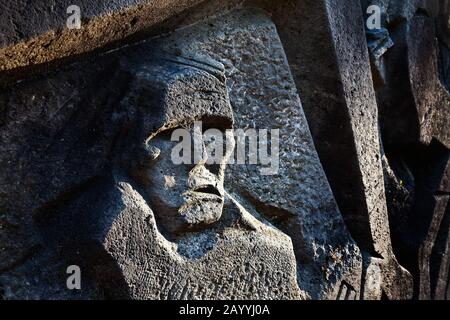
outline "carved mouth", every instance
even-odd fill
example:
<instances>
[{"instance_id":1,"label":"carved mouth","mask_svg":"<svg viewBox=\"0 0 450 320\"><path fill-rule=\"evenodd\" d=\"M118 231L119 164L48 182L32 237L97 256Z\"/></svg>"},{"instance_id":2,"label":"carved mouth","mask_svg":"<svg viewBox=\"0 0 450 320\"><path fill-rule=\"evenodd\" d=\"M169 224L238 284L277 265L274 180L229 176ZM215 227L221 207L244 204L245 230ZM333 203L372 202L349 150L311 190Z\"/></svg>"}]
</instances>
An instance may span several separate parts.
<instances>
[{"instance_id":1,"label":"carved mouth","mask_svg":"<svg viewBox=\"0 0 450 320\"><path fill-rule=\"evenodd\" d=\"M198 193L202 193L215 195L219 197L222 197L222 195L217 188L212 185L208 185L206 186L202 186L194 189L193 191Z\"/></svg>"}]
</instances>

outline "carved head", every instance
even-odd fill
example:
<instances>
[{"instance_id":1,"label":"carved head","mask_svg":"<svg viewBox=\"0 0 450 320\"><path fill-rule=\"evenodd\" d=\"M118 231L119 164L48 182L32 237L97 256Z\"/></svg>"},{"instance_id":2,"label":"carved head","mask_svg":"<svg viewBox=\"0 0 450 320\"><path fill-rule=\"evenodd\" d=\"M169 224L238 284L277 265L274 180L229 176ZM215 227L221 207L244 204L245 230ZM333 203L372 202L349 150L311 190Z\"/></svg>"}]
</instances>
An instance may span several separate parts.
<instances>
[{"instance_id":1,"label":"carved head","mask_svg":"<svg viewBox=\"0 0 450 320\"><path fill-rule=\"evenodd\" d=\"M197 231L218 221L222 213L224 201L224 174L227 161L234 148L234 139L231 134L221 142L205 139L204 132L210 128L225 137L225 130L233 127L233 115L225 83L222 66L210 60L199 62L195 59L173 58L169 61L159 62L153 66L141 68L136 74L130 93L122 102L135 110L139 125L133 139L137 143L130 152L133 156L131 160L127 160L130 175L139 182L156 216L159 228L173 237L188 231ZM207 142L223 143L223 157L208 160ZM180 164L173 157L180 157L180 152L186 161Z\"/></svg>"}]
</instances>

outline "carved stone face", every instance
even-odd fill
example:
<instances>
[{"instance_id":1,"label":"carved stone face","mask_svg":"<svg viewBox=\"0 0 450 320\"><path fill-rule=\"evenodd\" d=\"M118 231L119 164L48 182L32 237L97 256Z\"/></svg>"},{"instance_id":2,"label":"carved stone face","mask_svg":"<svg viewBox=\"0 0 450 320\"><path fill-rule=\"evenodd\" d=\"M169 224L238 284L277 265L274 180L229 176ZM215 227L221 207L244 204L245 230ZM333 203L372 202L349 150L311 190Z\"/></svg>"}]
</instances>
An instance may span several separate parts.
<instances>
[{"instance_id":1,"label":"carved stone face","mask_svg":"<svg viewBox=\"0 0 450 320\"><path fill-rule=\"evenodd\" d=\"M172 153L175 147L179 142L171 141L172 130L167 130L158 134L148 142L152 162L145 170L144 185L154 211L159 223L159 227L174 236L181 232L194 231L204 228L218 221L221 217L224 203L224 176L226 164L234 147L234 139L224 140L222 147L225 153L220 162L210 163L205 141L202 133L194 129L194 125L190 125L189 129L191 142L186 145L192 145L191 152L193 154L194 145L197 146L201 158L193 164L174 164ZM221 131L225 137L225 127Z\"/></svg>"},{"instance_id":2,"label":"carved stone face","mask_svg":"<svg viewBox=\"0 0 450 320\"><path fill-rule=\"evenodd\" d=\"M158 62L148 66L139 66L135 73L135 77L128 95L121 103L126 110L135 110L136 121L133 125L137 133L129 142L137 146L123 153L133 161L129 175L139 183L151 208L154 213L160 230L172 240L189 231L198 231L208 227L219 220L222 214L224 203L224 172L227 161L234 147L234 139L226 134L226 129L232 129L233 115L223 73L223 66L213 61L199 62L178 57L169 57L175 61ZM176 152L175 147L183 144L183 153L188 153L192 156L181 164L173 159L172 154ZM208 161L207 145L214 142L214 151L219 147L222 151L222 157L215 156L213 161ZM205 130L212 129L221 136L221 140L208 139L208 143L203 140ZM183 129L183 135L172 138L172 133Z\"/></svg>"}]
</instances>

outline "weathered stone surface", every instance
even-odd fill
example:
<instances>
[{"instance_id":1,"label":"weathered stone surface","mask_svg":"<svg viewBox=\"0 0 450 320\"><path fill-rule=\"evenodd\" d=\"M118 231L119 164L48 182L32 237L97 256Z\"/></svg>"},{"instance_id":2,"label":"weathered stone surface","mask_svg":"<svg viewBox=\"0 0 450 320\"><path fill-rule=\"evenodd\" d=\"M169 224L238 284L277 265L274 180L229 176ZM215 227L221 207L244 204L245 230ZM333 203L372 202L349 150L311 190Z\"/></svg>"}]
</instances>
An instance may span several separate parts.
<instances>
[{"instance_id":1,"label":"weathered stone surface","mask_svg":"<svg viewBox=\"0 0 450 320\"><path fill-rule=\"evenodd\" d=\"M160 32L171 30L177 26L170 21L178 16L184 16L186 10L193 10L192 16L199 17L212 14L226 10L238 4L241 0L219 1L213 1L209 4L198 5L205 1L199 0L183 0L179 1L155 0L122 0L102 1L82 0L74 2L70 0L56 1L49 0L29 2L22 0L1 0L2 10L0 14L0 70L8 70L29 65L40 64L54 60L88 52L118 41L122 41L129 37L153 27ZM67 8L71 5L78 5L81 11L82 24L80 29L68 29L66 23L72 12L67 14Z\"/></svg>"},{"instance_id":2,"label":"weathered stone surface","mask_svg":"<svg viewBox=\"0 0 450 320\"><path fill-rule=\"evenodd\" d=\"M22 290L14 291L17 277L43 278L54 264L32 272L33 262L41 256L54 255L81 266L89 273L92 291L82 292L86 297L99 298L97 291L103 292L103 297L140 299L223 298L299 299L307 297L297 287L295 257L290 238L266 223L260 222L223 191L223 172L226 162L222 164L213 187L219 195L196 189L203 186L183 185L183 177L209 179L201 176L208 169L202 165L178 167L170 162L170 149L163 148L172 141L164 142L164 131L191 124L195 120L213 120L226 127L232 127L233 120L223 75L214 63L189 61L160 54L156 62L147 54L154 45L146 45L140 48L111 54L101 61L72 66L39 79L20 83L2 97L8 100L6 122L2 129L2 164L7 170L2 171L2 181L11 181L18 175L10 156L19 159L27 170L19 171L34 178L16 181L17 188L2 189L2 209L5 221L11 225L16 219L21 221L9 230L1 230L4 244L1 281L7 298L49 298L64 290L64 282L41 293L42 282L33 282L25 296ZM220 203L219 219L205 221L201 226L187 222L174 232L168 228L166 219L171 209L164 194L154 192L160 189L173 198L170 188L158 179L155 168L161 169L162 179L176 173L175 193L180 187L189 196L182 208L196 210L198 204ZM119 89L114 96L105 91L111 83L97 81L108 77ZM36 104L26 112L18 113L27 100ZM93 122L98 123L87 133L84 128ZM157 146L161 151L154 160L152 152ZM36 251L32 259L26 255L32 248ZM178 211L171 220L182 219ZM24 152L22 146L28 146L32 152ZM85 75L91 79L86 89ZM58 99L48 98L58 93ZM40 132L32 128L39 124ZM149 167L149 161L157 162ZM17 267L23 267L21 275Z\"/></svg>"},{"instance_id":3,"label":"weathered stone surface","mask_svg":"<svg viewBox=\"0 0 450 320\"><path fill-rule=\"evenodd\" d=\"M450 94L442 84L439 76L438 59L438 47L435 38L432 36L436 34L434 24L434 20L426 17L419 16L410 20L407 43L408 43L409 59L409 72L411 87L420 123L420 140L428 144L433 138L438 140L448 148L450 147L450 130L449 126L450 120ZM427 36L418 37L422 33Z\"/></svg>"},{"instance_id":4,"label":"weathered stone surface","mask_svg":"<svg viewBox=\"0 0 450 320\"><path fill-rule=\"evenodd\" d=\"M179 32L170 38L161 40L168 50L178 50L186 55L197 53L213 56L225 65L230 98L236 117L235 128L280 129L279 171L272 175L261 175L261 165L231 166L228 171L228 182L231 189L242 200L292 238L297 261L297 275L300 288L308 293L313 299L337 299L341 285L346 285L354 290L354 297L359 298L361 263L359 250L348 233L342 217L335 202L316 152L288 64L274 24L262 12L254 11L236 11L225 17ZM271 166L266 164L263 168Z\"/></svg>"},{"instance_id":5,"label":"weathered stone surface","mask_svg":"<svg viewBox=\"0 0 450 320\"><path fill-rule=\"evenodd\" d=\"M389 298L410 298L412 283L407 271L399 266L392 251L381 162L378 129L378 113L371 75L367 72L370 68L363 22L361 16L361 7L357 1L344 2L330 1L299 1L293 6L274 9L273 18L278 27L295 79L318 152L339 207L352 234L362 251L366 252L366 268L373 257L382 257L387 260L384 265L396 265L395 271L389 267L382 271L384 277L378 284ZM390 287L397 285L397 291ZM367 294L372 297L380 294Z\"/></svg>"},{"instance_id":6,"label":"weathered stone surface","mask_svg":"<svg viewBox=\"0 0 450 320\"><path fill-rule=\"evenodd\" d=\"M36 298L54 295L50 288L41 283L55 281L60 296L70 295L65 288L64 283L59 283L65 269L59 268L53 280L45 278L42 274L53 268L54 264L49 264L47 271L33 262L48 260L39 257L48 255L40 244L40 238L32 218L41 206L72 190L86 183L104 169L104 161L113 145L113 139L109 133L114 131L114 121L110 122L108 114L111 107L103 105L105 97L117 97L97 87L96 83L103 83L104 90L112 84L96 73L100 70L93 68L84 73L85 77L80 84L78 72L63 72L42 76L36 81L25 81L2 93L1 143L2 153L0 163L5 170L1 170L0 208L2 217L1 254L2 285L6 297ZM120 83L114 75L108 74L117 88L120 89ZM23 283L30 283L29 287L24 290ZM12 282L23 285L14 286ZM103 146L96 148L95 143Z\"/></svg>"},{"instance_id":7,"label":"weathered stone surface","mask_svg":"<svg viewBox=\"0 0 450 320\"><path fill-rule=\"evenodd\" d=\"M99 271L92 274L92 287L100 287L111 297L152 298L182 298L184 293L193 298L305 298L358 298L361 272L361 257L358 249L347 231L333 198L316 153L275 27L262 13L243 10L211 23L218 26L212 29L207 23L178 32L170 38L143 45L129 58L122 52L107 55L102 62L73 67L46 77L50 87L57 86L58 99L74 99L71 105L55 103L61 122L49 137L34 134L30 139L40 140L46 147L34 151L43 168L49 169L53 163L43 159L52 157L47 145L60 144L54 170L63 174L80 167L87 171L77 175L79 182L67 176L55 177L37 176L34 181L43 188L20 198L23 205L21 214L29 217L30 212L37 211L37 222L45 237L44 247L58 239L68 260L76 259L68 248L81 252L83 265L92 265L109 277L101 276ZM129 126L145 129L133 136L138 142L169 123L168 114L181 124L198 117L191 109L182 109L202 101L213 103L216 119L220 113L216 101L227 104L225 87L201 89L201 82L181 78L167 62L152 63L138 57L156 46L162 46L164 52L170 51L188 57L193 54L210 55L225 64L231 101L235 109L237 127L282 128L280 174L272 176L262 176L257 166L230 166L227 181L230 189L249 211L268 225L259 222L244 208L229 199L223 210L230 213L224 218L233 226L241 220L235 216L243 215L241 228L251 228L244 232L228 227L221 231L205 231L180 237L178 233L186 231L167 227L176 223L150 208L144 198L155 196L151 191L143 197L133 183L108 172L117 170L112 159L122 138L112 138ZM102 109L103 128L99 125L82 147L92 148L96 166L88 166L92 159L75 152L69 157L65 154L78 147L62 137L78 140L76 128L85 125L86 117L77 118L70 111L78 113L83 101L88 101L95 91L98 98L89 104L91 109ZM105 75L102 69L115 65L116 72L108 77L118 85L117 96L105 97L101 90L83 90L83 75L91 79L87 89ZM9 101L32 101L36 88L46 94L43 80L19 83L5 98ZM219 67L211 63L195 62L196 58L179 58L168 56L168 60L190 65L180 69L195 70L201 67L219 79L224 79ZM132 178L145 190L141 167L129 155L143 153L131 147L120 160L127 167ZM25 113L21 121L15 121L16 137L9 126L5 133L9 139L8 147L20 153L17 136L26 136L25 126L32 118ZM216 287L224 275L242 274L246 281L227 285L220 291ZM215 99L205 95L197 100L189 100L190 94L181 90L195 90L200 93L221 91ZM25 242L19 242L11 233L6 236L21 248L28 247L27 230L20 228ZM78 89L76 97L63 98L70 93L60 85L68 82ZM249 48L253 48L258 64L244 64ZM5 197L10 208L15 208L17 199L12 197L13 189L9 188ZM125 124L130 118L139 114L143 125ZM291 117L274 119L272 113L291 111ZM267 194L267 186L273 183L286 186ZM245 248L251 243L259 243L248 256ZM293 238L294 249L289 238L273 228L271 223ZM133 254L124 249L142 242ZM27 154L24 160L31 167L36 161ZM12 171L6 170L4 182L13 179ZM16 186L33 190L33 181L27 188L21 180ZM264 93L251 91L258 86L266 88ZM252 281L263 282L263 287L248 285ZM120 110L112 106L120 100L124 101ZM249 118L258 108L262 116ZM8 110L11 115L16 105L8 103ZM192 83L184 89L175 83ZM156 109L159 104L166 106L162 113ZM161 87L166 97L157 98ZM231 256L240 247L236 260ZM278 288L269 288L272 279ZM123 284L112 290L114 282ZM133 109L142 108L149 115ZM208 289L209 280L216 286ZM206 285L205 292L196 287ZM173 285L172 293L164 292ZM202 109L202 117L210 113ZM272 253L270 243L277 246ZM33 220L25 224L32 228ZM64 124L71 118L70 127ZM343 286L349 292L343 295ZM174 266L168 271L166 264ZM72 149L65 150L66 143ZM155 226L162 230L160 235ZM123 244L124 238L130 245Z\"/></svg>"},{"instance_id":8,"label":"weathered stone surface","mask_svg":"<svg viewBox=\"0 0 450 320\"><path fill-rule=\"evenodd\" d=\"M290 239L282 235L276 236L277 231L258 222L243 210L240 214L246 215L245 219L251 219L253 230L245 230L231 226L218 233L214 230L191 234L181 239L176 250L172 243L163 238L156 228L157 223L142 197L126 183L120 182L118 189L112 191L111 197L116 198L117 204L121 208L120 213L108 230L104 246L114 259L110 266L112 274L117 263L121 275L124 279L129 297L135 299L296 299L306 297L296 288L295 275L295 266ZM112 276L105 277L103 269L101 274L97 275L107 282L107 287L118 289ZM225 208L231 214L237 214L231 210L239 210L236 205L228 204L232 208ZM112 198L107 207L114 208L115 202ZM93 256L91 261L99 263L97 257Z\"/></svg>"},{"instance_id":9,"label":"weathered stone surface","mask_svg":"<svg viewBox=\"0 0 450 320\"><path fill-rule=\"evenodd\" d=\"M390 51L389 55L383 58L383 62L386 73L386 85L379 90L378 95L383 140L386 145L413 143L419 142L427 145L435 138L448 147L449 143L449 129L450 115L448 111L450 102L450 95L441 80L439 62L439 46L436 38L435 19L436 15L432 15L432 11L425 11L428 15L418 12L407 20L404 20L391 30L395 45Z\"/></svg>"},{"instance_id":10,"label":"weathered stone surface","mask_svg":"<svg viewBox=\"0 0 450 320\"><path fill-rule=\"evenodd\" d=\"M385 73L385 82L379 89L377 93L379 105L383 144L386 151L387 159L384 163L388 204L395 251L401 263L412 273L415 280L414 297L421 299L445 299L448 282L448 238L449 228L447 208L449 195L446 168L448 157L450 126L450 97L446 73L449 54L447 43L448 4L444 1L410 1L405 3L401 10L388 9L390 22L389 29L395 44L386 55L381 58Z\"/></svg>"}]
</instances>

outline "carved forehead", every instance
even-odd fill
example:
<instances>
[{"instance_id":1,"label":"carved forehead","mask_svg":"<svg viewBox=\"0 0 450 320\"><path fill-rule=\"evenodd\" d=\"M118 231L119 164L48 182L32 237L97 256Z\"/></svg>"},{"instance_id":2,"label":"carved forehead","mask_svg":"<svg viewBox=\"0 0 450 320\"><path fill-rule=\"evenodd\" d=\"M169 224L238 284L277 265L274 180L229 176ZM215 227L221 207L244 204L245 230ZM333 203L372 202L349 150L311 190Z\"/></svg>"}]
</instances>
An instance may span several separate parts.
<instances>
[{"instance_id":1,"label":"carved forehead","mask_svg":"<svg viewBox=\"0 0 450 320\"><path fill-rule=\"evenodd\" d=\"M163 58L156 59L148 63L134 67L133 78L128 94L122 102L126 107L136 113L145 135L150 138L163 130L189 125L195 121L214 121L219 127L232 127L233 121L233 113L230 103L226 86L223 65L212 60L201 60L193 58L185 58L169 56Z\"/></svg>"}]
</instances>

